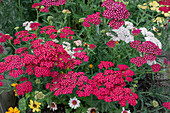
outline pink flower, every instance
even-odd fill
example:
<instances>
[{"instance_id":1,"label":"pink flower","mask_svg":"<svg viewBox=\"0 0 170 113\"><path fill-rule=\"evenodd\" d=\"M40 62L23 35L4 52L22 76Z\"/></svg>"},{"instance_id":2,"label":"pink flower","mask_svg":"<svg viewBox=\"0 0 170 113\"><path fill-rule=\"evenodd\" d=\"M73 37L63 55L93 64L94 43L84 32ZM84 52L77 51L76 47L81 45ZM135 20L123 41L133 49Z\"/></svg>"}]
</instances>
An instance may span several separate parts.
<instances>
[{"instance_id":1,"label":"pink flower","mask_svg":"<svg viewBox=\"0 0 170 113\"><path fill-rule=\"evenodd\" d=\"M17 93L19 96L24 95L25 95L25 93L31 92L33 88L32 89L32 85L30 81L26 81L26 82L19 84L16 86L17 92Z\"/></svg>"},{"instance_id":2,"label":"pink flower","mask_svg":"<svg viewBox=\"0 0 170 113\"><path fill-rule=\"evenodd\" d=\"M18 81L27 81L28 79L29 78L23 77Z\"/></svg>"},{"instance_id":3,"label":"pink flower","mask_svg":"<svg viewBox=\"0 0 170 113\"><path fill-rule=\"evenodd\" d=\"M37 22L33 23L31 23L30 28L32 28L32 30L34 30L38 29L38 28L41 24Z\"/></svg>"},{"instance_id":4,"label":"pink flower","mask_svg":"<svg viewBox=\"0 0 170 113\"><path fill-rule=\"evenodd\" d=\"M82 44L81 40L77 40L73 42L77 45L75 46L82 46Z\"/></svg>"},{"instance_id":5,"label":"pink flower","mask_svg":"<svg viewBox=\"0 0 170 113\"><path fill-rule=\"evenodd\" d=\"M97 46L93 44L89 44L90 47L88 48L93 49Z\"/></svg>"},{"instance_id":6,"label":"pink flower","mask_svg":"<svg viewBox=\"0 0 170 113\"><path fill-rule=\"evenodd\" d=\"M163 105L165 107L168 109L170 109L170 102L164 102Z\"/></svg>"},{"instance_id":7,"label":"pink flower","mask_svg":"<svg viewBox=\"0 0 170 113\"><path fill-rule=\"evenodd\" d=\"M139 44L140 46L141 41L137 40L133 41L130 43L130 45L132 48L137 48L138 46Z\"/></svg>"},{"instance_id":8,"label":"pink flower","mask_svg":"<svg viewBox=\"0 0 170 113\"><path fill-rule=\"evenodd\" d=\"M3 82L0 81L0 86L3 86Z\"/></svg>"},{"instance_id":9,"label":"pink flower","mask_svg":"<svg viewBox=\"0 0 170 113\"><path fill-rule=\"evenodd\" d=\"M136 36L140 34L141 30L140 29L136 29L131 32Z\"/></svg>"},{"instance_id":10,"label":"pink flower","mask_svg":"<svg viewBox=\"0 0 170 113\"><path fill-rule=\"evenodd\" d=\"M4 50L2 45L0 45L0 52L2 55Z\"/></svg>"},{"instance_id":11,"label":"pink flower","mask_svg":"<svg viewBox=\"0 0 170 113\"><path fill-rule=\"evenodd\" d=\"M83 26L86 27L91 27L90 23L91 25L91 23L97 25L101 23L100 17L101 19L100 14L102 13L98 12L94 13L96 14L88 15L87 18L84 19Z\"/></svg>"},{"instance_id":12,"label":"pink flower","mask_svg":"<svg viewBox=\"0 0 170 113\"><path fill-rule=\"evenodd\" d=\"M114 67L114 64L112 62L108 61L101 61L101 62L98 66L101 70L104 66L107 70L109 67Z\"/></svg>"},{"instance_id":13,"label":"pink flower","mask_svg":"<svg viewBox=\"0 0 170 113\"><path fill-rule=\"evenodd\" d=\"M32 8L38 9L41 4L37 3L34 3L32 6Z\"/></svg>"},{"instance_id":14,"label":"pink flower","mask_svg":"<svg viewBox=\"0 0 170 113\"><path fill-rule=\"evenodd\" d=\"M114 20L116 19L112 20L109 22L109 25L114 29L119 29L121 26L125 24L126 23L122 20Z\"/></svg>"},{"instance_id":15,"label":"pink flower","mask_svg":"<svg viewBox=\"0 0 170 113\"><path fill-rule=\"evenodd\" d=\"M109 49L110 48L116 47L115 46L116 41L111 40L105 44L108 45Z\"/></svg>"},{"instance_id":16,"label":"pink flower","mask_svg":"<svg viewBox=\"0 0 170 113\"><path fill-rule=\"evenodd\" d=\"M151 66L151 67L154 73L155 72L160 72L158 71L162 68L161 67L159 64L155 64Z\"/></svg>"},{"instance_id":17,"label":"pink flower","mask_svg":"<svg viewBox=\"0 0 170 113\"><path fill-rule=\"evenodd\" d=\"M0 80L3 80L4 78L4 76L2 75L0 75Z\"/></svg>"}]
</instances>

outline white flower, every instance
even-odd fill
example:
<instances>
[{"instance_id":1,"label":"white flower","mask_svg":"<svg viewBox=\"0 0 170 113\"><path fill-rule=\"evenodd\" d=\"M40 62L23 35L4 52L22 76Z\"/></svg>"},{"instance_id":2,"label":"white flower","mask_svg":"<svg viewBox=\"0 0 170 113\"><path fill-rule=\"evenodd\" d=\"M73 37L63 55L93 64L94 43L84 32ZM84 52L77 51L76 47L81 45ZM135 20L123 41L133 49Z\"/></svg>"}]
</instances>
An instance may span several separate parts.
<instances>
[{"instance_id":1,"label":"white flower","mask_svg":"<svg viewBox=\"0 0 170 113\"><path fill-rule=\"evenodd\" d=\"M147 63L148 65L152 66L152 65L157 63L156 60L152 61L148 60Z\"/></svg>"},{"instance_id":2,"label":"white flower","mask_svg":"<svg viewBox=\"0 0 170 113\"><path fill-rule=\"evenodd\" d=\"M79 107L80 107L80 102L75 96L74 98L70 98L69 103L68 103L71 108L75 109Z\"/></svg>"},{"instance_id":3,"label":"white flower","mask_svg":"<svg viewBox=\"0 0 170 113\"><path fill-rule=\"evenodd\" d=\"M60 42L56 39L52 40L52 41L56 43Z\"/></svg>"},{"instance_id":4,"label":"white flower","mask_svg":"<svg viewBox=\"0 0 170 113\"><path fill-rule=\"evenodd\" d=\"M52 109L53 111L56 110L57 110L57 106L54 101L53 103L52 101L51 105L49 105L46 107L51 109L50 110Z\"/></svg>"},{"instance_id":5,"label":"white flower","mask_svg":"<svg viewBox=\"0 0 170 113\"><path fill-rule=\"evenodd\" d=\"M87 113L100 113L98 112L97 112L97 108L93 107L94 108L88 108Z\"/></svg>"},{"instance_id":6,"label":"white flower","mask_svg":"<svg viewBox=\"0 0 170 113\"><path fill-rule=\"evenodd\" d=\"M146 36L149 37L154 37L154 34L152 32L148 31L147 33L146 31Z\"/></svg>"},{"instance_id":7,"label":"white flower","mask_svg":"<svg viewBox=\"0 0 170 113\"><path fill-rule=\"evenodd\" d=\"M77 40L73 42L77 45L75 46L82 46L82 44L81 40Z\"/></svg>"},{"instance_id":8,"label":"white flower","mask_svg":"<svg viewBox=\"0 0 170 113\"><path fill-rule=\"evenodd\" d=\"M130 34L130 31L126 28L122 26L118 29L114 29L111 31L114 31L117 35L117 37L110 33L106 33L107 36L111 36L113 38L109 39L115 41L120 41L121 40L126 42L127 43L134 41L134 36Z\"/></svg>"},{"instance_id":9,"label":"white flower","mask_svg":"<svg viewBox=\"0 0 170 113\"><path fill-rule=\"evenodd\" d=\"M33 29L30 28L31 23L33 23L33 21L27 22L29 21L27 21L23 23L23 26L25 26L25 30L29 31Z\"/></svg>"},{"instance_id":10,"label":"white flower","mask_svg":"<svg viewBox=\"0 0 170 113\"><path fill-rule=\"evenodd\" d=\"M133 25L134 24L128 21L125 21L125 26L128 26L126 28L130 30L134 28Z\"/></svg>"},{"instance_id":11,"label":"white flower","mask_svg":"<svg viewBox=\"0 0 170 113\"><path fill-rule=\"evenodd\" d=\"M150 41L154 43L156 45L161 49L162 49L162 44L161 43L157 38L153 37L144 37L146 41Z\"/></svg>"},{"instance_id":12,"label":"white flower","mask_svg":"<svg viewBox=\"0 0 170 113\"><path fill-rule=\"evenodd\" d=\"M142 35L146 36L146 34L148 31L145 27L141 27L143 28L140 28Z\"/></svg>"},{"instance_id":13,"label":"white flower","mask_svg":"<svg viewBox=\"0 0 170 113\"><path fill-rule=\"evenodd\" d=\"M131 113L130 110L126 111L123 106L122 110L124 110L120 113Z\"/></svg>"},{"instance_id":14,"label":"white flower","mask_svg":"<svg viewBox=\"0 0 170 113\"><path fill-rule=\"evenodd\" d=\"M153 31L158 32L159 31L158 28L157 28L153 26L152 30L153 28Z\"/></svg>"}]
</instances>

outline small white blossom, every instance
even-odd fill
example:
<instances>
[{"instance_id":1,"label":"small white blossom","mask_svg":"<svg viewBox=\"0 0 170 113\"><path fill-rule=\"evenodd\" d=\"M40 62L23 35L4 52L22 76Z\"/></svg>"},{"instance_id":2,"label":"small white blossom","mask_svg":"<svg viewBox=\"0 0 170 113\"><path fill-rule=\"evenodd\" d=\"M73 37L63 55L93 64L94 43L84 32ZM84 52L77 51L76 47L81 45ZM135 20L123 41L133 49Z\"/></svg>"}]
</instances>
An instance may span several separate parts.
<instances>
[{"instance_id":1,"label":"small white blossom","mask_svg":"<svg viewBox=\"0 0 170 113\"><path fill-rule=\"evenodd\" d=\"M70 98L69 103L68 103L71 108L76 109L79 107L80 107L80 102L75 96L74 98Z\"/></svg>"}]
</instances>

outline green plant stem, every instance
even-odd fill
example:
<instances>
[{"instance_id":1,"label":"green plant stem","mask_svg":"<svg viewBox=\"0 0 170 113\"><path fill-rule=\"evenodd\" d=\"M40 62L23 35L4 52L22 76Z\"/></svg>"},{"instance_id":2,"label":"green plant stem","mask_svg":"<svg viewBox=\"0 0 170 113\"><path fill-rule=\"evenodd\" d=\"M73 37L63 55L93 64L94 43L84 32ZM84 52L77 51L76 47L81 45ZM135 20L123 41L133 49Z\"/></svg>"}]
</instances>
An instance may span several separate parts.
<instances>
[{"instance_id":1,"label":"green plant stem","mask_svg":"<svg viewBox=\"0 0 170 113\"><path fill-rule=\"evenodd\" d=\"M62 25L63 28L64 26L67 21L67 14L65 14L64 21Z\"/></svg>"},{"instance_id":2,"label":"green plant stem","mask_svg":"<svg viewBox=\"0 0 170 113\"><path fill-rule=\"evenodd\" d=\"M16 49L12 43L8 40L8 42L16 51Z\"/></svg>"},{"instance_id":3,"label":"green plant stem","mask_svg":"<svg viewBox=\"0 0 170 113\"><path fill-rule=\"evenodd\" d=\"M39 20L39 14L38 9L36 9L37 17L37 23Z\"/></svg>"},{"instance_id":4,"label":"green plant stem","mask_svg":"<svg viewBox=\"0 0 170 113\"><path fill-rule=\"evenodd\" d=\"M18 0L19 9L21 17L22 19L22 15L21 6L20 0Z\"/></svg>"}]
</instances>

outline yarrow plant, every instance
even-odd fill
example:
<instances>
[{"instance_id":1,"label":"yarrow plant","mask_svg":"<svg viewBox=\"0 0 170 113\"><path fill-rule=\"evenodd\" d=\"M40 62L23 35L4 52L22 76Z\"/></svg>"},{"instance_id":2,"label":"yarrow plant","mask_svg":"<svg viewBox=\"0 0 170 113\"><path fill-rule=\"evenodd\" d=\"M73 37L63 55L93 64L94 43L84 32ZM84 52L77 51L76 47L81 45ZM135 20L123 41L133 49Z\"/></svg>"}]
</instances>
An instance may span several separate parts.
<instances>
[{"instance_id":1,"label":"yarrow plant","mask_svg":"<svg viewBox=\"0 0 170 113\"><path fill-rule=\"evenodd\" d=\"M163 89L163 94L158 91L160 87L157 83L162 73L167 74L167 69L169 69L169 62L165 59L163 64L160 58L164 56L165 47L158 33L162 33L162 29L168 28L168 21L164 27L164 21L169 19L161 19L168 15L168 9L169 1L149 2L143 6L138 5L139 1L107 0L98 1L58 0L40 0L38 4L34 0L32 4L33 13L38 14L30 16L26 21L22 8L22 2L18 1L19 6L18 9L21 16L22 24L17 23L17 27L14 27L15 33L10 35L0 31L0 57L2 57L0 64L0 87L3 91L6 88L12 91L19 100L15 108L10 107L6 113L33 112L43 113L47 112L92 113L112 113L149 112L166 112L169 108L169 94L167 90ZM152 23L147 26L140 26L146 22L139 18L147 12L143 12L137 17L135 11L142 11L149 8L153 11L160 11L162 18L157 18L157 14ZM12 48L10 52L7 51L7 47ZM159 25L162 20L162 28ZM154 22L159 22L156 26ZM132 9L135 9L131 15ZM159 4L166 6L160 6Z\"/></svg>"}]
</instances>

